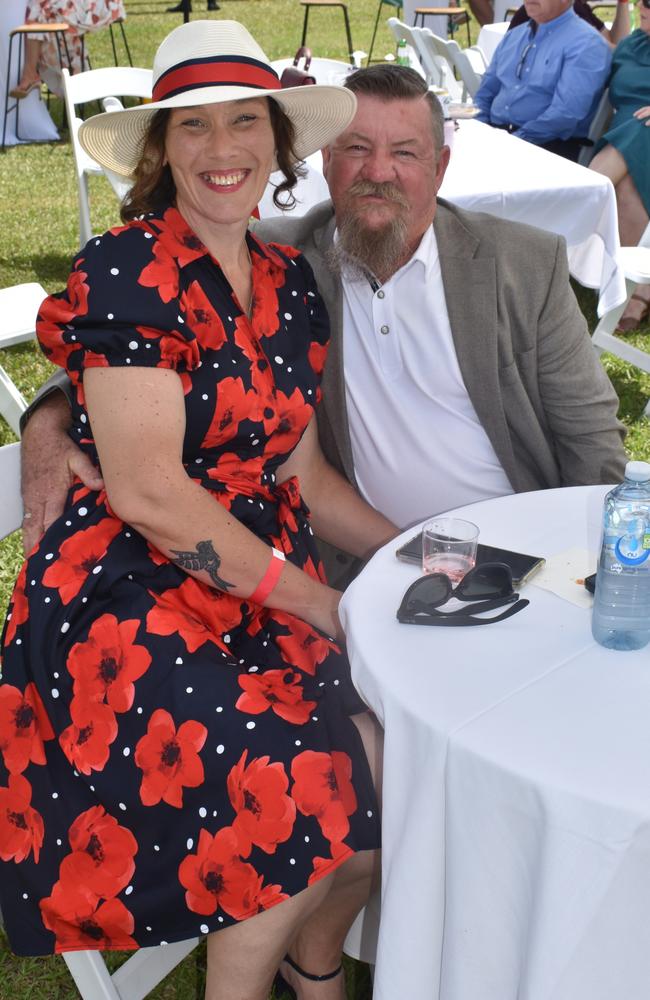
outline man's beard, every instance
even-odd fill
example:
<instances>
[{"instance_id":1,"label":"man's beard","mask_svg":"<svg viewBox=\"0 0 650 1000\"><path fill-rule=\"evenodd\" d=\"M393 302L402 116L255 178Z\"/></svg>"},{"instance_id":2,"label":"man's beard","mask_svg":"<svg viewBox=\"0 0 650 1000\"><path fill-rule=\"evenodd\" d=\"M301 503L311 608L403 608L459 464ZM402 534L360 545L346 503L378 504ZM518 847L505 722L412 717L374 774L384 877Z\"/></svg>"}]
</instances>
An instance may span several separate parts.
<instances>
[{"instance_id":1,"label":"man's beard","mask_svg":"<svg viewBox=\"0 0 650 1000\"><path fill-rule=\"evenodd\" d=\"M346 208L342 219L338 222L338 241L331 246L327 254L329 266L336 272L352 279L373 276L383 282L388 280L409 258L408 230L405 212L396 213L380 227L370 227L365 224L363 208L356 211ZM348 196L350 200L368 195L381 197L403 209L407 209L408 205L401 191L390 182L378 183L368 181L358 181L349 189Z\"/></svg>"}]
</instances>

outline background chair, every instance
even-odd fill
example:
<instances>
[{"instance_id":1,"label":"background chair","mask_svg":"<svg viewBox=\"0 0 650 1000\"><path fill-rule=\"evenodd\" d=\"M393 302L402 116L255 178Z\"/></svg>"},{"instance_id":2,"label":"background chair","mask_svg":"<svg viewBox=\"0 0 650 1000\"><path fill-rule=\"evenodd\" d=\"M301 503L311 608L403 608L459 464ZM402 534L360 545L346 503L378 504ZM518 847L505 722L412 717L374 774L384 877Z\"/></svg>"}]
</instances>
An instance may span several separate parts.
<instances>
[{"instance_id":1,"label":"background chair","mask_svg":"<svg viewBox=\"0 0 650 1000\"><path fill-rule=\"evenodd\" d=\"M139 949L111 976L99 951L67 952L63 956L83 1000L143 1000L162 979L197 946L199 938L156 947Z\"/></svg>"},{"instance_id":2,"label":"background chair","mask_svg":"<svg viewBox=\"0 0 650 1000\"><path fill-rule=\"evenodd\" d=\"M82 148L78 139L78 131L82 121L78 109L82 105L115 95L142 98L151 98L152 86L152 70L128 66L102 68L72 75L64 68L63 73L64 96L77 179L79 210L79 239L81 248L92 237L87 176L91 174L102 175L102 168Z\"/></svg>"},{"instance_id":3,"label":"background chair","mask_svg":"<svg viewBox=\"0 0 650 1000\"><path fill-rule=\"evenodd\" d=\"M401 21L396 17L392 17L387 19L387 24L397 43L404 39L410 48L411 66L431 83L421 61L417 43L414 33L415 29Z\"/></svg>"},{"instance_id":4,"label":"background chair","mask_svg":"<svg viewBox=\"0 0 650 1000\"><path fill-rule=\"evenodd\" d=\"M587 143L582 147L578 156L578 163L583 166L588 166L594 155L594 147L606 130L608 126L613 113L612 107L609 101L608 89L605 89L592 119L587 138Z\"/></svg>"},{"instance_id":5,"label":"background chair","mask_svg":"<svg viewBox=\"0 0 650 1000\"><path fill-rule=\"evenodd\" d=\"M0 350L5 348L29 341L35 337L35 326L38 310L47 293L40 284L35 282L17 285L0 290ZM0 365L0 414L18 436L20 416L26 408L26 400Z\"/></svg>"},{"instance_id":6,"label":"background chair","mask_svg":"<svg viewBox=\"0 0 650 1000\"><path fill-rule=\"evenodd\" d=\"M0 541L18 529L21 525L23 512L22 501L20 489L20 446L18 442L0 447Z\"/></svg>"},{"instance_id":7,"label":"background chair","mask_svg":"<svg viewBox=\"0 0 650 1000\"><path fill-rule=\"evenodd\" d=\"M379 23L383 10L384 5L391 7L401 13L402 11L402 0L378 0L378 4L377 13L374 25L372 37L369 51L367 64L369 65L372 61L372 55Z\"/></svg>"},{"instance_id":8,"label":"background chair","mask_svg":"<svg viewBox=\"0 0 650 1000\"><path fill-rule=\"evenodd\" d=\"M638 285L650 285L650 223L641 238L638 246L621 248L620 259L626 279L627 297L623 304L603 316L597 326L592 338L593 345L599 354L606 351L624 360L645 372L650 373L650 353L628 343L624 339L614 336L614 331L631 297ZM650 418L650 399L643 413Z\"/></svg>"},{"instance_id":9,"label":"background chair","mask_svg":"<svg viewBox=\"0 0 650 1000\"><path fill-rule=\"evenodd\" d=\"M452 40L448 41L435 35L428 28L412 28L412 34L416 44L421 63L432 85L446 89L452 101L461 103L463 96L463 86L455 77L454 53L460 50L458 43Z\"/></svg>"},{"instance_id":10,"label":"background chair","mask_svg":"<svg viewBox=\"0 0 650 1000\"><path fill-rule=\"evenodd\" d=\"M487 67L486 59L481 49L477 45L464 49L459 49L453 52L455 66L463 85L463 91L462 100L466 101L473 98L479 88L484 73Z\"/></svg>"},{"instance_id":11,"label":"background chair","mask_svg":"<svg viewBox=\"0 0 650 1000\"><path fill-rule=\"evenodd\" d=\"M56 40L60 67L64 70L64 61L70 69L72 65L70 54L66 40L66 34L69 30L69 25L63 22L42 24L23 24L13 29L9 34L9 46L7 64L5 99L2 139L0 149L4 150L7 131L7 122L9 114L15 113L15 134L17 139L22 140L19 130L19 116L21 101L10 97L11 84L12 58L14 41L18 40L17 75L16 79L20 79L23 61L24 40L35 34L50 36L54 36ZM48 92L48 106L49 104L49 90Z\"/></svg>"}]
</instances>

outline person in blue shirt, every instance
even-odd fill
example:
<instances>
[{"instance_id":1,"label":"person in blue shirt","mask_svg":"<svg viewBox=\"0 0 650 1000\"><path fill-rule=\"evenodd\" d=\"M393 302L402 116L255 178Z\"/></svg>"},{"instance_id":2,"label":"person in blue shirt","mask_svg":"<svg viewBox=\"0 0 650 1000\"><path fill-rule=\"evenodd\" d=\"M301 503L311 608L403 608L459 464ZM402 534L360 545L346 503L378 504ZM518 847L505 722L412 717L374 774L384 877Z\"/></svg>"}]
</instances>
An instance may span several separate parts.
<instances>
[{"instance_id":1,"label":"person in blue shirt","mask_svg":"<svg viewBox=\"0 0 650 1000\"><path fill-rule=\"evenodd\" d=\"M572 160L576 160L607 79L611 61L611 49L593 28L574 14L571 0L524 0L531 21L507 32L496 51L474 99L479 111L478 119L513 133L519 137Z\"/></svg>"}]
</instances>

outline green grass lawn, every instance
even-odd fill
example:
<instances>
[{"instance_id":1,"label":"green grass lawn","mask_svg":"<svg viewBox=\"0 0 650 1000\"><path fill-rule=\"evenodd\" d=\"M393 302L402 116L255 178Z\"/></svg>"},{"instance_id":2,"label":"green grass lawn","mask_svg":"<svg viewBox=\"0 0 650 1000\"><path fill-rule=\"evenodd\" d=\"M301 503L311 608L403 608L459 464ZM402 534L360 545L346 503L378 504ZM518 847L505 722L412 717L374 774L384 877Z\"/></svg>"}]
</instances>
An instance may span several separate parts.
<instances>
[{"instance_id":1,"label":"green grass lawn","mask_svg":"<svg viewBox=\"0 0 650 1000\"><path fill-rule=\"evenodd\" d=\"M28 281L39 281L49 292L63 287L78 240L77 200L71 150L64 130L62 143L13 147L0 156L0 202L3 211L0 232L0 287ZM219 15L206 15L204 0L194 0L194 16L226 17L242 21L262 45L271 60L293 54L300 43L303 11L297 0L222 0ZM18 1000L69 1000L77 995L62 959L14 959L10 954L5 937L0 930L0 998ZM650 393L650 377L615 359L606 357L604 362L621 400L620 415L629 429L627 447L631 457L650 460L650 422L641 415ZM164 2L127 2L127 29L134 65L151 66L155 50L164 36L182 20L180 16L163 14ZM49 366L34 344L0 351L0 362L29 400L47 375ZM202 996L205 972L205 948L199 948L174 971L152 995L159 1000L193 1000ZM308 42L316 55L344 59L346 45L341 14L335 8L312 12ZM119 221L118 206L111 189L102 178L91 178L91 212L94 231L100 232ZM348 0L354 47L368 50L376 11L376 0ZM20 538L16 535L0 544L0 608L5 608L21 559ZM351 1000L366 1000L371 996L367 969L357 963L348 963L348 992ZM88 46L94 68L113 64L107 31L89 38ZM595 294L576 285L576 292L591 329L595 326ZM392 37L383 24L375 46L376 57L395 49ZM650 351L650 331L633 335L630 340ZM0 445L15 439L8 427L0 418ZM61 122L61 101L52 101L52 112L56 122ZM477 26L472 23L472 41L476 38ZM121 962L121 956L112 956L108 961ZM155 13L138 13L147 8Z\"/></svg>"}]
</instances>

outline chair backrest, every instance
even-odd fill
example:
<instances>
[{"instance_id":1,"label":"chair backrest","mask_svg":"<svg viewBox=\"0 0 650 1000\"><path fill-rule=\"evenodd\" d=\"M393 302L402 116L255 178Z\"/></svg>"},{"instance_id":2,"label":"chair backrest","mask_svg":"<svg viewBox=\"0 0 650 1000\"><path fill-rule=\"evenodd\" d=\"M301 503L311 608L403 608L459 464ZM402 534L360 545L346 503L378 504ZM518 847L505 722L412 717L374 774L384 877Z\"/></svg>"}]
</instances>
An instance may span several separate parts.
<instances>
[{"instance_id":1,"label":"chair backrest","mask_svg":"<svg viewBox=\"0 0 650 1000\"><path fill-rule=\"evenodd\" d=\"M605 89L598 104L590 125L589 131L587 137L591 144L582 147L578 157L578 163L583 166L588 166L594 154L594 147L606 130L612 115L613 110L609 100L609 94L608 89Z\"/></svg>"},{"instance_id":2,"label":"chair backrest","mask_svg":"<svg viewBox=\"0 0 650 1000\"><path fill-rule=\"evenodd\" d=\"M432 85L445 88L453 101L460 101L462 97L462 85L454 76L455 63L454 58L454 52L460 49L457 42L444 40L433 34L429 28L412 28L412 35L423 67Z\"/></svg>"},{"instance_id":3,"label":"chair backrest","mask_svg":"<svg viewBox=\"0 0 650 1000\"><path fill-rule=\"evenodd\" d=\"M90 220L86 179L84 174L101 174L102 170L98 163L85 153L78 140L78 133L82 120L77 110L81 105L111 96L122 96L150 98L152 91L152 70L129 66L123 67L116 67L101 68L71 75L64 67L62 72L66 113L68 120L78 186L80 230L80 245L83 246L92 235Z\"/></svg>"},{"instance_id":4,"label":"chair backrest","mask_svg":"<svg viewBox=\"0 0 650 1000\"><path fill-rule=\"evenodd\" d=\"M412 68L416 69L428 82L433 82L428 79L428 75L421 61L417 44L414 35L414 31L417 30L395 17L387 18L387 24L397 44L404 38L410 50L410 59Z\"/></svg>"},{"instance_id":5,"label":"chair backrest","mask_svg":"<svg viewBox=\"0 0 650 1000\"><path fill-rule=\"evenodd\" d=\"M20 527L22 521L23 509L20 488L20 446L18 442L0 447L0 541Z\"/></svg>"},{"instance_id":6,"label":"chair backrest","mask_svg":"<svg viewBox=\"0 0 650 1000\"><path fill-rule=\"evenodd\" d=\"M35 335L35 326L38 309L46 296L46 292L38 282L31 282L8 287L0 290L0 348L8 347L31 340Z\"/></svg>"},{"instance_id":7,"label":"chair backrest","mask_svg":"<svg viewBox=\"0 0 650 1000\"><path fill-rule=\"evenodd\" d=\"M459 74L464 87L463 97L468 96L472 99L479 88L486 66L485 59L481 50L477 46L464 49L460 49L454 55L456 68Z\"/></svg>"}]
</instances>

